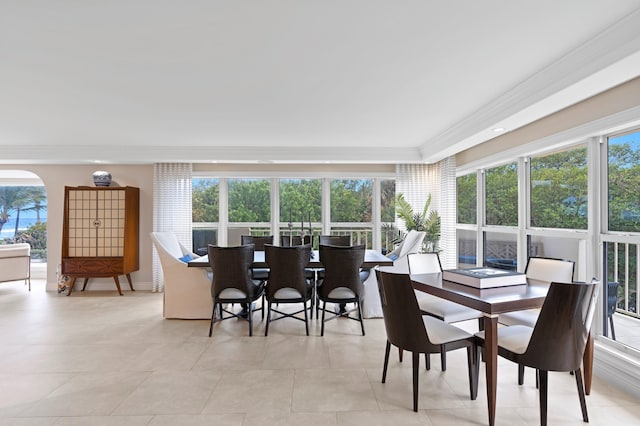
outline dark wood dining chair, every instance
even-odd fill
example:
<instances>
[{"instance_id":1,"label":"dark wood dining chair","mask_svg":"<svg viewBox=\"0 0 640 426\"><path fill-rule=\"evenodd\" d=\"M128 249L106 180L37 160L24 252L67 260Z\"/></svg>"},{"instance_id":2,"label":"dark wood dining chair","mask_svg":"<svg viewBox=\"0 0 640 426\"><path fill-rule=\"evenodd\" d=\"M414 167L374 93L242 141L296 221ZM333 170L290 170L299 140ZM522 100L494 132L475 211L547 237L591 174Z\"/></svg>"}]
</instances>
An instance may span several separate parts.
<instances>
[{"instance_id":1,"label":"dark wood dining chair","mask_svg":"<svg viewBox=\"0 0 640 426\"><path fill-rule=\"evenodd\" d=\"M351 235L319 235L319 244L322 245L345 246L352 246L352 240Z\"/></svg>"},{"instance_id":2,"label":"dark wood dining chair","mask_svg":"<svg viewBox=\"0 0 640 426\"><path fill-rule=\"evenodd\" d=\"M210 325L209 337L211 337L214 323L233 318L246 319L249 323L249 336L253 335L253 302L264 295L264 284L257 280L253 280L251 276L251 265L254 259L254 244L230 247L208 246L208 252L209 262L213 272L213 277L211 285L211 295L213 299L213 308ZM248 314L246 318L223 307L223 304L236 304L247 304ZM264 318L264 302L258 310L262 310L262 318ZM216 307L219 315L216 318ZM229 316L223 317L226 312Z\"/></svg>"},{"instance_id":3,"label":"dark wood dining chair","mask_svg":"<svg viewBox=\"0 0 640 426\"><path fill-rule=\"evenodd\" d=\"M418 382L419 360L420 354L439 353L444 350L448 351L463 348L467 348L467 353L470 399L475 400L477 396L478 380L478 361L475 337L461 329L434 317L423 315L419 307L409 274L397 274L376 270L377 279L380 295L387 338L382 378L381 382L385 384L391 345L412 353L413 385L413 410L418 412Z\"/></svg>"},{"instance_id":4,"label":"dark wood dining chair","mask_svg":"<svg viewBox=\"0 0 640 426\"><path fill-rule=\"evenodd\" d=\"M280 240L280 246L285 247L291 246L308 245L313 246L314 239L314 235L304 235L304 242L302 241L302 237L298 235L296 236L289 236L281 235Z\"/></svg>"},{"instance_id":5,"label":"dark wood dining chair","mask_svg":"<svg viewBox=\"0 0 640 426\"><path fill-rule=\"evenodd\" d=\"M270 322L286 318L292 318L304 322L307 337L309 332L307 305L311 298L312 292L312 283L307 279L305 269L310 259L311 249L310 245L303 245L284 247L280 247L266 244L265 249L265 259L270 271L266 289L267 311L267 319L264 336L268 335ZM279 304L298 304L299 302L304 306L301 310L291 313L278 310ZM281 315L272 319L272 312ZM304 318L297 317L299 313L304 313Z\"/></svg>"},{"instance_id":6,"label":"dark wood dining chair","mask_svg":"<svg viewBox=\"0 0 640 426\"><path fill-rule=\"evenodd\" d=\"M341 317L359 321L361 326L362 335L365 336L364 323L362 314L361 301L364 295L364 284L360 277L360 268L363 262L366 249L364 245L352 246L339 246L321 245L319 249L320 260L324 267L324 275L322 281L318 283L318 298L322 304L320 308L322 315L321 336L324 336L325 323L330 320ZM329 312L330 317L326 318L326 303L340 304L355 303L355 309L342 313ZM357 317L351 316L351 313L357 313Z\"/></svg>"},{"instance_id":7,"label":"dark wood dining chair","mask_svg":"<svg viewBox=\"0 0 640 426\"><path fill-rule=\"evenodd\" d=\"M619 282L607 282L607 318L609 325L612 340L616 340L615 330L614 325L613 318L613 314L616 312L618 300L618 292Z\"/></svg>"},{"instance_id":8,"label":"dark wood dining chair","mask_svg":"<svg viewBox=\"0 0 640 426\"><path fill-rule=\"evenodd\" d=\"M573 279L575 262L563 259L547 257L529 257L525 271L528 280L532 280L545 283L557 282L572 283ZM532 327L536 324L539 315L540 309L529 309L525 310L509 312L499 315L498 322L504 325L523 325ZM524 382L524 366L518 366L518 382L521 386Z\"/></svg>"},{"instance_id":9,"label":"dark wood dining chair","mask_svg":"<svg viewBox=\"0 0 640 426\"><path fill-rule=\"evenodd\" d=\"M264 251L265 244L273 244L274 237L273 235L265 236L261 236L241 235L241 244L244 245L250 244L254 244L255 251ZM269 274L269 268L251 268L252 276L253 280L259 280L265 283L268 278Z\"/></svg>"},{"instance_id":10,"label":"dark wood dining chair","mask_svg":"<svg viewBox=\"0 0 640 426\"><path fill-rule=\"evenodd\" d=\"M582 378L581 366L594 312L599 283L562 283L552 282L534 327L519 325L498 328L498 355L514 362L537 370L539 379L540 419L541 425L547 425L548 371L572 372L575 376L584 423L588 421L588 416L585 397L585 391ZM484 342L484 331L476 335Z\"/></svg>"}]
</instances>

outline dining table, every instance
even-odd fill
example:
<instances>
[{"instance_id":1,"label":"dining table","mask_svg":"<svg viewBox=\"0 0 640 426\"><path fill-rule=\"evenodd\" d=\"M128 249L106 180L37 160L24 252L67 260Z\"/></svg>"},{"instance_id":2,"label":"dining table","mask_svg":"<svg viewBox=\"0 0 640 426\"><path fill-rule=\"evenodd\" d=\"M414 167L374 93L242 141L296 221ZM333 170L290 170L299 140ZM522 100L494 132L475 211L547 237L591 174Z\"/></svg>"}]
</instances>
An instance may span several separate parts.
<instances>
[{"instance_id":1,"label":"dining table","mask_svg":"<svg viewBox=\"0 0 640 426\"><path fill-rule=\"evenodd\" d=\"M392 266L394 261L379 252L375 250L367 249L365 253L364 261L361 268L372 268L376 266ZM265 258L265 251L254 251L254 261L251 266L253 268L268 268ZM188 262L188 267L210 267L208 256L205 255ZM309 268L322 268L323 266L320 260L318 250L313 250L311 256L310 260L307 266Z\"/></svg>"},{"instance_id":2,"label":"dining table","mask_svg":"<svg viewBox=\"0 0 640 426\"><path fill-rule=\"evenodd\" d=\"M498 314L521 310L540 308L544 302L550 283L527 279L527 284L513 285L493 288L481 289L441 279L442 273L431 273L429 274L413 274L411 278L414 289L481 311L484 315L486 380L489 424L493 426L495 422L497 386L497 371L498 349L497 335L498 325ZM585 381L585 393L589 395L592 381L593 353L593 338L590 332L583 358Z\"/></svg>"}]
</instances>

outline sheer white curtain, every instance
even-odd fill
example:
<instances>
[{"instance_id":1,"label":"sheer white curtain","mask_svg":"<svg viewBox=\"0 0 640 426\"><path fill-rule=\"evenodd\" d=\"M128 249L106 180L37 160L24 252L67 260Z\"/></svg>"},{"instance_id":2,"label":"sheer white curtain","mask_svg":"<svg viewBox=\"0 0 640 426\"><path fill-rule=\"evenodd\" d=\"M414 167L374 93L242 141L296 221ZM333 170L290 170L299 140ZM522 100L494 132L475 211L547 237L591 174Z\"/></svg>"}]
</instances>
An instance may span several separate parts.
<instances>
[{"instance_id":1,"label":"sheer white curtain","mask_svg":"<svg viewBox=\"0 0 640 426\"><path fill-rule=\"evenodd\" d=\"M154 165L153 188L153 230L157 232L173 232L184 245L189 248L192 246L192 235L191 231L192 217L192 165L188 163L158 163ZM154 249L152 268L153 274L153 291L163 291L164 287L162 276L162 271L159 259Z\"/></svg>"},{"instance_id":2,"label":"sheer white curtain","mask_svg":"<svg viewBox=\"0 0 640 426\"><path fill-rule=\"evenodd\" d=\"M396 169L396 193L402 193L409 204L413 207L414 211L422 211L429 194L432 196L431 209L437 210L441 218L441 235L439 245L441 251L440 255L443 268L455 268L457 264L456 259L456 194L455 157L448 157L435 164L397 164Z\"/></svg>"}]
</instances>

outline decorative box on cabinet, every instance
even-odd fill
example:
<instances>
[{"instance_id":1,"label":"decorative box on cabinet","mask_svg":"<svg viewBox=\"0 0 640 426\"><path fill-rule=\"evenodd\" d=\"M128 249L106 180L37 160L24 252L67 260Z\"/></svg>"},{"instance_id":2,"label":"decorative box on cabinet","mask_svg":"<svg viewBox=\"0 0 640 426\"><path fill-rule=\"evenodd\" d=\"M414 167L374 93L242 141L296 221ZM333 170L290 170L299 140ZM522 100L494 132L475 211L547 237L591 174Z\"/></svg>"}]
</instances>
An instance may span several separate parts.
<instances>
[{"instance_id":1,"label":"decorative box on cabinet","mask_svg":"<svg viewBox=\"0 0 640 426\"><path fill-rule=\"evenodd\" d=\"M125 275L132 291L134 290L130 273L139 270L139 188L128 187L65 187L62 259L62 274L71 277L68 295L70 295L77 278L84 278L83 291L89 279L93 277L113 277L119 294L122 295L118 275Z\"/></svg>"}]
</instances>

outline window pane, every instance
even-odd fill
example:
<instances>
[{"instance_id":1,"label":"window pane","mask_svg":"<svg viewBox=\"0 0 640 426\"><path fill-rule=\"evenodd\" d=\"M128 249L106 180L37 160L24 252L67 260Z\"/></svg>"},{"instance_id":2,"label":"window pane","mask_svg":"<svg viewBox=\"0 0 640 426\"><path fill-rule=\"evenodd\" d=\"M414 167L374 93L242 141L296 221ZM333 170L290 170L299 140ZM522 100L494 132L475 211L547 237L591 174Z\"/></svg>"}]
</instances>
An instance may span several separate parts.
<instances>
[{"instance_id":1,"label":"window pane","mask_svg":"<svg viewBox=\"0 0 640 426\"><path fill-rule=\"evenodd\" d=\"M459 230L457 232L458 268L463 268L476 267L476 231L466 230Z\"/></svg>"},{"instance_id":2,"label":"window pane","mask_svg":"<svg viewBox=\"0 0 640 426\"><path fill-rule=\"evenodd\" d=\"M390 179L388 180L381 180L380 187L381 185L381 222L395 222L395 180Z\"/></svg>"},{"instance_id":3,"label":"window pane","mask_svg":"<svg viewBox=\"0 0 640 426\"><path fill-rule=\"evenodd\" d=\"M477 173L461 176L457 178L457 223L472 224L477 224L477 194L476 190L477 186Z\"/></svg>"},{"instance_id":4,"label":"window pane","mask_svg":"<svg viewBox=\"0 0 640 426\"><path fill-rule=\"evenodd\" d=\"M517 269L517 234L511 234L491 232L485 232L484 235L485 239L484 248L484 266L492 267L502 269L513 270Z\"/></svg>"},{"instance_id":5,"label":"window pane","mask_svg":"<svg viewBox=\"0 0 640 426\"><path fill-rule=\"evenodd\" d=\"M506 165L486 170L485 180L486 216L486 224L490 225L517 226L518 222L517 201L518 194L517 175L517 163L513 163Z\"/></svg>"},{"instance_id":6,"label":"window pane","mask_svg":"<svg viewBox=\"0 0 640 426\"><path fill-rule=\"evenodd\" d=\"M588 200L587 175L587 151L585 147L555 153L531 159L531 227L541 227L571 229L587 229L587 204Z\"/></svg>"},{"instance_id":7,"label":"window pane","mask_svg":"<svg viewBox=\"0 0 640 426\"><path fill-rule=\"evenodd\" d=\"M637 192L640 187L640 131L631 134L609 138L608 145L608 173L609 231L623 231L640 232L640 199Z\"/></svg>"},{"instance_id":8,"label":"window pane","mask_svg":"<svg viewBox=\"0 0 640 426\"><path fill-rule=\"evenodd\" d=\"M291 221L294 225L299 225L303 217L307 228L310 216L312 222L320 222L321 216L321 200L322 182L318 179L281 179L279 183L280 189L280 209L279 218L280 222L287 223Z\"/></svg>"},{"instance_id":9,"label":"window pane","mask_svg":"<svg viewBox=\"0 0 640 426\"><path fill-rule=\"evenodd\" d=\"M219 221L219 179L193 179L192 184L192 222L205 222L210 223Z\"/></svg>"},{"instance_id":10,"label":"window pane","mask_svg":"<svg viewBox=\"0 0 640 426\"><path fill-rule=\"evenodd\" d=\"M370 179L351 179L347 180L331 180L331 193L330 197L331 205L331 222L371 222L372 201L372 193L373 181Z\"/></svg>"},{"instance_id":11,"label":"window pane","mask_svg":"<svg viewBox=\"0 0 640 426\"><path fill-rule=\"evenodd\" d=\"M230 179L228 183L229 189L229 222L270 222L270 181L266 179Z\"/></svg>"}]
</instances>

